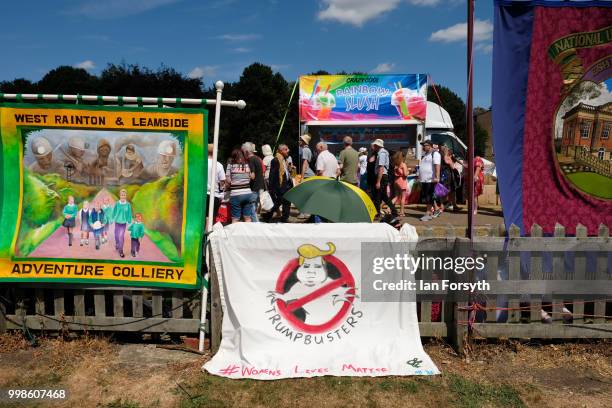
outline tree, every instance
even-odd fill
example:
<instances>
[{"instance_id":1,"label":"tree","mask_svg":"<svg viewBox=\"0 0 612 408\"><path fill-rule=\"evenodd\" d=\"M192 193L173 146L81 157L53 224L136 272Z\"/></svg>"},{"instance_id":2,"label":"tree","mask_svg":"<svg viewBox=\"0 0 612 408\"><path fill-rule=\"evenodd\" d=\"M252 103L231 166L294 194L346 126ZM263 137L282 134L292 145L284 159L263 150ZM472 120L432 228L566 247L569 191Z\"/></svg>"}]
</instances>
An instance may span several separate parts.
<instances>
[{"instance_id":1,"label":"tree","mask_svg":"<svg viewBox=\"0 0 612 408\"><path fill-rule=\"evenodd\" d=\"M12 81L4 81L0 82L0 92L5 93L37 93L35 84L28 80L23 78L18 78Z\"/></svg>"},{"instance_id":2,"label":"tree","mask_svg":"<svg viewBox=\"0 0 612 408\"><path fill-rule=\"evenodd\" d=\"M274 145L281 121L289 100L290 92L289 85L280 73L273 73L272 68L257 62L245 68L238 82L225 88L223 94L225 99L243 99L248 104L244 110L224 109L221 118L220 151L223 157L227 157L233 147L239 147L242 142L249 141L255 143L259 151L262 144ZM213 87L205 94L210 98L214 92ZM213 123L211 119L210 124L212 130Z\"/></svg>"},{"instance_id":3,"label":"tree","mask_svg":"<svg viewBox=\"0 0 612 408\"><path fill-rule=\"evenodd\" d=\"M437 85L434 88L431 84L428 88L427 97L428 100L436 103L443 107L449 114L453 123L455 133L463 142L467 144L466 129L466 106L462 99L454 92L445 86Z\"/></svg>"},{"instance_id":4,"label":"tree","mask_svg":"<svg viewBox=\"0 0 612 408\"><path fill-rule=\"evenodd\" d=\"M443 107L449 114L453 123L454 128L454 132L467 146L467 139L466 106L462 99L456 93L444 86L440 85L436 85L434 91L434 87L429 85L427 96L428 100L436 103ZM486 149L486 144L489 137L487 131L484 129L474 120L474 151L475 155L484 156ZM474 115L480 108L475 108Z\"/></svg>"},{"instance_id":5,"label":"tree","mask_svg":"<svg viewBox=\"0 0 612 408\"><path fill-rule=\"evenodd\" d=\"M99 77L90 74L84 69L67 66L61 66L50 71L36 84L24 79L17 79L0 83L0 91L6 93L40 93L63 94L85 94L123 96L173 97L202 98L203 94L201 79L188 78L171 68L163 66L156 71L137 65L122 65L109 64L102 72Z\"/></svg>"},{"instance_id":6,"label":"tree","mask_svg":"<svg viewBox=\"0 0 612 408\"><path fill-rule=\"evenodd\" d=\"M85 69L68 66L61 66L50 71L36 84L37 93L62 94L98 94L100 86L99 81L97 77L88 73Z\"/></svg>"},{"instance_id":7,"label":"tree","mask_svg":"<svg viewBox=\"0 0 612 408\"><path fill-rule=\"evenodd\" d=\"M188 78L171 68L163 66L156 71L137 65L132 65L120 64L122 65L109 64L102 72L100 76L101 89L101 93L108 95L159 97L168 97L173 98L177 97L198 98L203 98L202 81L198 78Z\"/></svg>"}]
</instances>

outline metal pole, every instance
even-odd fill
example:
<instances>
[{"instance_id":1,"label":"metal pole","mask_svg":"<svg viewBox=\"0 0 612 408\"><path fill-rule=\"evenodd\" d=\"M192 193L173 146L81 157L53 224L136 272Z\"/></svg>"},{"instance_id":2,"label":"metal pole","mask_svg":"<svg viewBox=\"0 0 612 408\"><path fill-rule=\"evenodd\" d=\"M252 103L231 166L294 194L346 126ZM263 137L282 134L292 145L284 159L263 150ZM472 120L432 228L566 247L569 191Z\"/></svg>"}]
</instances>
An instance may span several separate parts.
<instances>
[{"instance_id":1,"label":"metal pole","mask_svg":"<svg viewBox=\"0 0 612 408\"><path fill-rule=\"evenodd\" d=\"M211 201L209 204L206 227L206 232L209 233L212 231L214 207L214 194L216 190L216 185L217 181L216 174L218 150L218 141L220 122L221 107L222 91L225 84L221 81L215 82L216 93L215 118L213 136L213 147L212 162L210 180L210 197ZM204 352L205 325L206 321L206 308L208 291L203 282L201 306L201 313L199 339L199 351ZM211 257L207 254L206 258L208 263L208 270L210 270L211 264ZM204 275L204 281L209 281L209 274Z\"/></svg>"},{"instance_id":2,"label":"metal pole","mask_svg":"<svg viewBox=\"0 0 612 408\"><path fill-rule=\"evenodd\" d=\"M473 238L474 222L474 210L475 206L474 199L474 142L473 111L473 97L472 93L473 81L473 41L474 19L474 0L468 0L467 47L467 103L466 116L468 149L467 153L468 167L467 184L468 182L468 219L467 236L470 240Z\"/></svg>"},{"instance_id":3,"label":"metal pole","mask_svg":"<svg viewBox=\"0 0 612 408\"><path fill-rule=\"evenodd\" d=\"M150 97L116 96L80 95L37 94L12 94L0 93L0 100L5 99L15 100L50 101L77 102L78 103L83 101L94 102L120 103L119 101L125 104L171 104L194 105L211 105L219 103L223 106L234 107L242 109L247 105L243 100L235 101L218 101L214 99L175 98Z\"/></svg>"}]
</instances>

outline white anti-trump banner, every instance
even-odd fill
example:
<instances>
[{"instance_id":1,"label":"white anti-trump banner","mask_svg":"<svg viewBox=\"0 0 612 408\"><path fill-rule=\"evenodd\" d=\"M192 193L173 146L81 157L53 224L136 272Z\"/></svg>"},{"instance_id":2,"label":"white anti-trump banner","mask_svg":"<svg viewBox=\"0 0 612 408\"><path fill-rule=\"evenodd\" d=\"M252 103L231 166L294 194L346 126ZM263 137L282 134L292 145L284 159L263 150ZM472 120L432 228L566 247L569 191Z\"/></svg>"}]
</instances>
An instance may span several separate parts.
<instances>
[{"instance_id":1,"label":"white anti-trump banner","mask_svg":"<svg viewBox=\"0 0 612 408\"><path fill-rule=\"evenodd\" d=\"M219 352L202 367L210 373L230 378L252 378L265 380L296 377L309 377L326 375L343 376L431 375L440 373L421 345L415 302L360 302L361 271L361 242L398 242L403 239L398 231L386 224L284 224L238 223L224 228L218 224L210 237L221 290L221 301L224 314L222 324L222 338Z\"/></svg>"}]
</instances>

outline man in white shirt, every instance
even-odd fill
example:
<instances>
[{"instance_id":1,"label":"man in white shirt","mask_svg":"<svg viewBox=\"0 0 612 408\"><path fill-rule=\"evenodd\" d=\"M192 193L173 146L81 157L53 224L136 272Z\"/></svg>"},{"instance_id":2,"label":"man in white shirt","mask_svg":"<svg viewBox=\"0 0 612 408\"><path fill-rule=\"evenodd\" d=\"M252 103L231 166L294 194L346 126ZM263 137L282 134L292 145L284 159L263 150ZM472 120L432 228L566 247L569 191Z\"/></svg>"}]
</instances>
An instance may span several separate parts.
<instances>
[{"instance_id":1,"label":"man in white shirt","mask_svg":"<svg viewBox=\"0 0 612 408\"><path fill-rule=\"evenodd\" d=\"M328 151L327 143L323 142L319 142L316 146L318 152L318 156L316 161L316 165L317 175L321 176L328 177L336 178L339 173L339 166L338 161L334 155Z\"/></svg>"},{"instance_id":2,"label":"man in white shirt","mask_svg":"<svg viewBox=\"0 0 612 408\"><path fill-rule=\"evenodd\" d=\"M213 195L214 199L213 216L213 223L217 216L224 194L222 187L224 184L226 178L224 169L222 164L217 161L215 166L216 170L216 187ZM213 163L212 159L213 151L213 144L208 144L208 158L207 162L208 166L207 195L207 205L205 217L208 217L208 210L211 200L211 189L212 173Z\"/></svg>"},{"instance_id":3,"label":"man in white shirt","mask_svg":"<svg viewBox=\"0 0 612 408\"><path fill-rule=\"evenodd\" d=\"M427 140L422 143L424 153L420 159L419 170L419 180L421 184L421 192L423 201L426 203L427 207L426 214L420 219L423 221L428 221L440 215L441 211L436 201L435 194L435 186L440 180L441 157L440 153L434 150L431 141Z\"/></svg>"}]
</instances>

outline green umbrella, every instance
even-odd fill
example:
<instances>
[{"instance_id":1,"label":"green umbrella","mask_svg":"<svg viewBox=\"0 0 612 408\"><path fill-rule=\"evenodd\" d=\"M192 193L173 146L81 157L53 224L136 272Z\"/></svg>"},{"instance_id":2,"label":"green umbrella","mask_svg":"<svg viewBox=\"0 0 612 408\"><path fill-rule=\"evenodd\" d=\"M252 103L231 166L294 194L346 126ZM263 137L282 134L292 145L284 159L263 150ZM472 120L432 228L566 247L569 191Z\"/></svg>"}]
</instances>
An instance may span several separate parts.
<instances>
[{"instance_id":1,"label":"green umbrella","mask_svg":"<svg viewBox=\"0 0 612 408\"><path fill-rule=\"evenodd\" d=\"M294 204L301 212L317 215L334 222L354 223L359 222L372 222L377 212L373 203L367 194L359 188L350 184L332 178L315 176L305 180L284 194L284 198Z\"/></svg>"}]
</instances>

